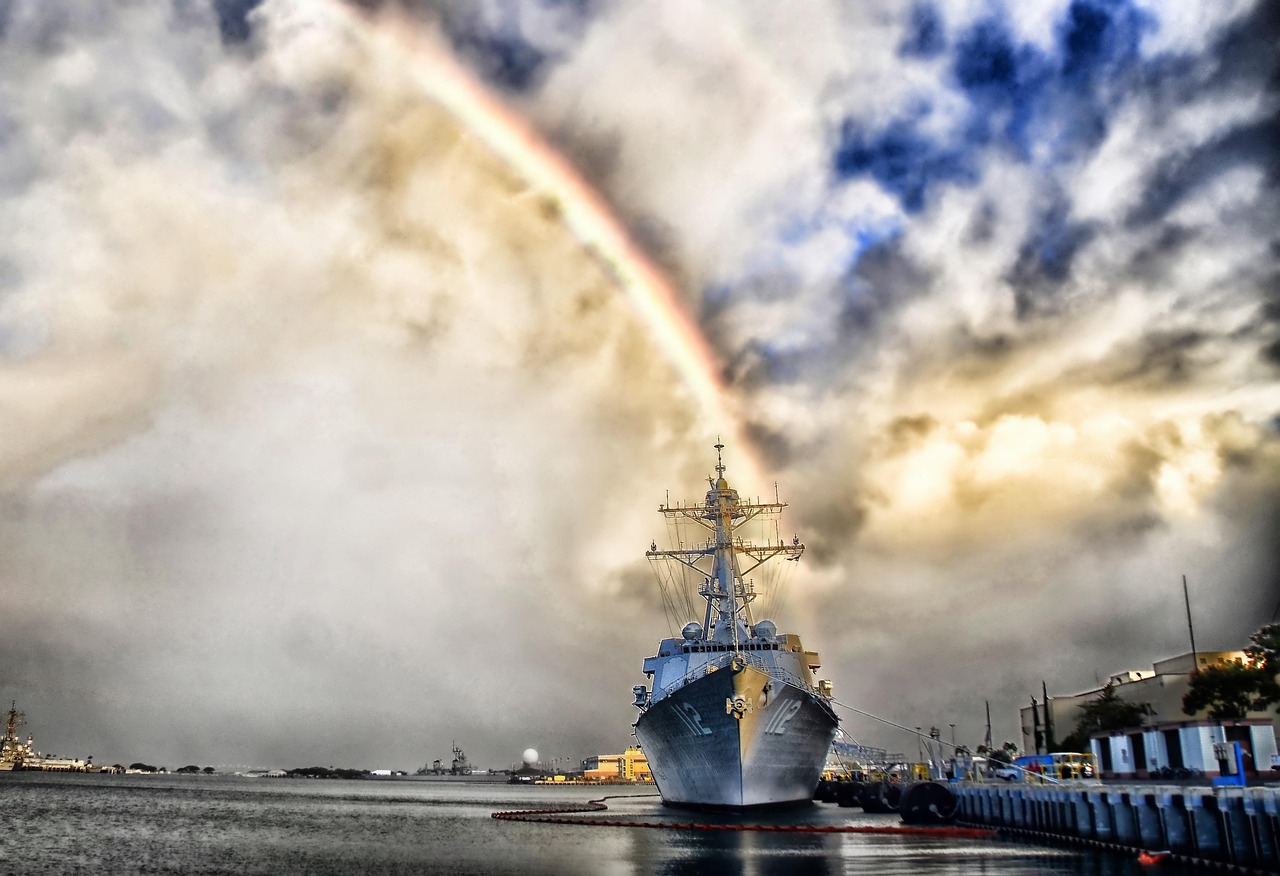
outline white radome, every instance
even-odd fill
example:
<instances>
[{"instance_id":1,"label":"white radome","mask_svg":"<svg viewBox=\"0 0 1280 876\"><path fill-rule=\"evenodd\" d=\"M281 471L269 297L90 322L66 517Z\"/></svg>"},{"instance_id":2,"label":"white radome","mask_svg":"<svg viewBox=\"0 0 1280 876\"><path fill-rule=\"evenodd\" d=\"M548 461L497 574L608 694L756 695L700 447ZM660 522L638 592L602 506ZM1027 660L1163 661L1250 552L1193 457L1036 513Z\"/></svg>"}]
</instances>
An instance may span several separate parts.
<instances>
[{"instance_id":1,"label":"white radome","mask_svg":"<svg viewBox=\"0 0 1280 876\"><path fill-rule=\"evenodd\" d=\"M538 763L538 752L532 748L528 748L523 752L522 757L524 763L531 765Z\"/></svg>"}]
</instances>

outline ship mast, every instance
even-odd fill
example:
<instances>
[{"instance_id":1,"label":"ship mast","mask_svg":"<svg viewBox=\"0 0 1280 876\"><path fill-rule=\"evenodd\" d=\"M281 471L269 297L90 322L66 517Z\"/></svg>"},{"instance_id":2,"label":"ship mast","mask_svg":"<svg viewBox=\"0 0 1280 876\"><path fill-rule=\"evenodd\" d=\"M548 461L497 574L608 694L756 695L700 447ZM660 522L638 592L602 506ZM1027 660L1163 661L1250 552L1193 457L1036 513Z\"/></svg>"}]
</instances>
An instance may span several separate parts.
<instances>
[{"instance_id":1,"label":"ship mast","mask_svg":"<svg viewBox=\"0 0 1280 876\"><path fill-rule=\"evenodd\" d=\"M26 723L24 714L16 709L16 700L11 702L11 707L7 714L5 740L13 739L16 743L16 728Z\"/></svg>"},{"instance_id":2,"label":"ship mast","mask_svg":"<svg viewBox=\"0 0 1280 876\"><path fill-rule=\"evenodd\" d=\"M782 555L797 561L804 551L804 545L795 536L790 544L777 543L755 544L736 537L736 529L758 517L779 515L787 503L759 503L743 502L724 476L726 470L722 456L723 444L717 443L717 478L709 478L710 489L701 505L690 504L660 505L658 511L668 518L694 522L708 530L711 537L702 546L659 551L655 542L645 554L650 560L673 559L704 577L699 593L707 603L701 639L730 645L737 651L742 640L750 637L754 622L750 605L755 597L754 588L743 577L773 557ZM712 568L705 568L708 557Z\"/></svg>"}]
</instances>

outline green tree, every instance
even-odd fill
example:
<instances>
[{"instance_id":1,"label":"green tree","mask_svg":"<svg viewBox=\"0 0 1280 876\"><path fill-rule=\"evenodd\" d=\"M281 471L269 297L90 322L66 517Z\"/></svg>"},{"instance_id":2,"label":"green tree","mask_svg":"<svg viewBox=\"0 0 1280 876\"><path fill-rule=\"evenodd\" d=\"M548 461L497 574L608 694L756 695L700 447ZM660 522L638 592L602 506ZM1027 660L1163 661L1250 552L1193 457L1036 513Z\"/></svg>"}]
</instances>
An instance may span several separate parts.
<instances>
[{"instance_id":1,"label":"green tree","mask_svg":"<svg viewBox=\"0 0 1280 876\"><path fill-rule=\"evenodd\" d=\"M1007 741L999 748L990 748L985 745L979 745L976 750L976 754L987 758L991 761L1007 764L1012 763L1019 755L1019 750L1017 744L1011 741Z\"/></svg>"},{"instance_id":2,"label":"green tree","mask_svg":"<svg viewBox=\"0 0 1280 876\"><path fill-rule=\"evenodd\" d=\"M1262 665L1247 664L1237 660L1226 664L1202 669L1192 675L1188 689L1183 698L1183 713L1192 716L1208 708L1209 719L1221 722L1242 720L1250 710L1266 708L1270 701L1263 689L1275 686L1275 680Z\"/></svg>"},{"instance_id":3,"label":"green tree","mask_svg":"<svg viewBox=\"0 0 1280 876\"><path fill-rule=\"evenodd\" d=\"M1087 751L1090 737L1095 734L1127 729L1141 726L1145 718L1154 713L1150 703L1134 703L1124 699L1116 690L1114 682L1109 682L1103 688L1098 697L1081 706L1080 716L1072 733L1062 740L1062 749L1070 751Z\"/></svg>"},{"instance_id":4,"label":"green tree","mask_svg":"<svg viewBox=\"0 0 1280 876\"><path fill-rule=\"evenodd\" d=\"M1245 650L1253 666L1259 670L1258 682L1259 686L1255 702L1261 703L1256 708L1266 708L1280 701L1280 683L1276 682L1280 674L1280 624L1270 624L1256 631L1251 637L1251 646Z\"/></svg>"}]
</instances>

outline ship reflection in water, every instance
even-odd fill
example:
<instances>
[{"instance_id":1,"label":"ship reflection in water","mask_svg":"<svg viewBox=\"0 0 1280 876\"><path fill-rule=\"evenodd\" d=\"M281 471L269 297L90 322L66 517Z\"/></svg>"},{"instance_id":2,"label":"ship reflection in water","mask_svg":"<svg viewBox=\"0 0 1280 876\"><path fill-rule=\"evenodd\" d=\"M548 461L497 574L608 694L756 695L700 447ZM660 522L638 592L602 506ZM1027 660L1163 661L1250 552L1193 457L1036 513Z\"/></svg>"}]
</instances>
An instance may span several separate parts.
<instances>
[{"instance_id":1,"label":"ship reflection in water","mask_svg":"<svg viewBox=\"0 0 1280 876\"><path fill-rule=\"evenodd\" d=\"M496 874L741 874L745 876L816 874L1136 874L1143 872L1134 858L995 840L961 840L895 836L672 830L501 822L488 817L495 810L547 808L600 797L600 787L556 787L399 779L329 782L300 779L257 780L240 777L121 776L25 772L0 774L0 814L6 826L0 872L108 874L151 872L267 874ZM820 803L803 811L743 815L732 813L696 814L702 822L788 824L898 824L897 815L872 816ZM612 798L605 816L623 821L691 821L692 813L662 806L655 796ZM1190 872L1162 863L1161 876Z\"/></svg>"}]
</instances>

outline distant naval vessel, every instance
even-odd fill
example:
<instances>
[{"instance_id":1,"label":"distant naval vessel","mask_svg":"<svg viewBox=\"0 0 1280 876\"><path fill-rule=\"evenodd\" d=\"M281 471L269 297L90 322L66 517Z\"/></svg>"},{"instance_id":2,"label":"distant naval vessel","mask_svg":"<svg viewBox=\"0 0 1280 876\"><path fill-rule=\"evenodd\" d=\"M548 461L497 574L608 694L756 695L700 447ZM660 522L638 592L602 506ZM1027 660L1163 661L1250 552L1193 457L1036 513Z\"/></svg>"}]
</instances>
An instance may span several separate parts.
<instances>
[{"instance_id":1,"label":"distant naval vessel","mask_svg":"<svg viewBox=\"0 0 1280 876\"><path fill-rule=\"evenodd\" d=\"M661 640L656 655L646 658L642 667L651 684L634 687L635 704L642 711L633 728L664 802L670 805L730 809L810 803L839 723L830 701L831 683L814 678L819 665L818 653L806 651L797 635L779 634L772 620L753 620L754 583L743 577L773 558L798 561L805 548L797 538L753 544L734 534L743 523L779 516L786 503L743 502L724 476L723 445L718 443L716 474L702 504L663 504L658 510L671 521L700 526L706 541L688 546L682 539L670 550L659 550L656 541L645 555L652 561L677 564L700 580L696 594L706 601L702 623L692 620L684 626L681 637ZM664 593L664 597L674 609L678 601Z\"/></svg>"},{"instance_id":2,"label":"distant naval vessel","mask_svg":"<svg viewBox=\"0 0 1280 876\"><path fill-rule=\"evenodd\" d=\"M11 702L11 707L5 716L4 735L0 739L0 772L29 770L59 772L102 772L92 764L92 758L87 759L55 757L47 756L37 751L34 746L33 737L29 734L24 742L17 736L17 728L25 723L25 714L16 709L16 702Z\"/></svg>"}]
</instances>

